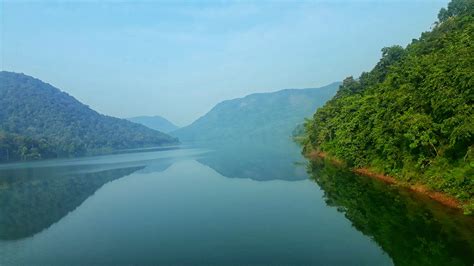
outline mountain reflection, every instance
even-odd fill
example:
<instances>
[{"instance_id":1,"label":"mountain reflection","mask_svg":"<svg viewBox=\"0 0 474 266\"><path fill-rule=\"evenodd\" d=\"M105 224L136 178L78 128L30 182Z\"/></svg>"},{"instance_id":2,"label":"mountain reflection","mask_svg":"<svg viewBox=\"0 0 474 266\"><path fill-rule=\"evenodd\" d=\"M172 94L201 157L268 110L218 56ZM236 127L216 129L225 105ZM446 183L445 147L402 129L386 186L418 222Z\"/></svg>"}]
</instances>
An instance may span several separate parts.
<instances>
[{"instance_id":1,"label":"mountain reflection","mask_svg":"<svg viewBox=\"0 0 474 266\"><path fill-rule=\"evenodd\" d=\"M0 240L10 240L19 239L31 236L57 222L80 205L106 183L129 175L136 172L143 174L166 171L175 161L202 152L193 150L183 151L173 147L160 149L132 150L127 153L122 154L80 158L31 162L25 162L18 164L8 164L0 166Z\"/></svg>"},{"instance_id":2,"label":"mountain reflection","mask_svg":"<svg viewBox=\"0 0 474 266\"><path fill-rule=\"evenodd\" d=\"M243 140L230 143L205 143L205 148L213 150L197 160L199 162L210 167L225 177L236 178L247 178L259 181L280 180L293 181L307 179L307 174L303 164L304 160L300 153L300 148L294 143L289 140L283 141L260 140L258 141Z\"/></svg>"},{"instance_id":3,"label":"mountain reflection","mask_svg":"<svg viewBox=\"0 0 474 266\"><path fill-rule=\"evenodd\" d=\"M320 161L309 163L308 171L312 178L324 191L327 204L335 207L349 219L355 228L373 239L392 259L395 265L471 265L474 260L474 219L450 211L436 203L419 197L409 192L392 187L373 179L357 176L346 170L345 170Z\"/></svg>"},{"instance_id":4,"label":"mountain reflection","mask_svg":"<svg viewBox=\"0 0 474 266\"><path fill-rule=\"evenodd\" d=\"M56 222L83 203L86 199L92 195L102 186L106 183L128 175L144 167L137 166L125 168L104 170L96 172L91 172L70 174L62 176L58 174L55 168L37 169L19 169L18 172L10 171L8 178L4 177L0 179L0 239L7 240L18 239L31 236L41 231Z\"/></svg>"}]
</instances>

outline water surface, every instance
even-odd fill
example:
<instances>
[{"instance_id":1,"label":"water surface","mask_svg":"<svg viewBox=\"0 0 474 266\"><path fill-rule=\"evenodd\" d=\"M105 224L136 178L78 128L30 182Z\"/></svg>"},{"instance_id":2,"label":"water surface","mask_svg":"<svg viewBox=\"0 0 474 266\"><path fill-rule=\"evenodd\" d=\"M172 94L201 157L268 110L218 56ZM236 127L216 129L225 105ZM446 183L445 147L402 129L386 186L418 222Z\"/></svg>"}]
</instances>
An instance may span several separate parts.
<instances>
[{"instance_id":1,"label":"water surface","mask_svg":"<svg viewBox=\"0 0 474 266\"><path fill-rule=\"evenodd\" d=\"M309 163L300 156L298 148L289 141L281 143L243 143L206 145L202 147L139 151L105 156L4 165L0 165L0 265L7 265L200 265L428 265L470 265L474 260L474 224L472 220L435 203L373 180L352 175L348 172L323 163Z\"/></svg>"}]
</instances>

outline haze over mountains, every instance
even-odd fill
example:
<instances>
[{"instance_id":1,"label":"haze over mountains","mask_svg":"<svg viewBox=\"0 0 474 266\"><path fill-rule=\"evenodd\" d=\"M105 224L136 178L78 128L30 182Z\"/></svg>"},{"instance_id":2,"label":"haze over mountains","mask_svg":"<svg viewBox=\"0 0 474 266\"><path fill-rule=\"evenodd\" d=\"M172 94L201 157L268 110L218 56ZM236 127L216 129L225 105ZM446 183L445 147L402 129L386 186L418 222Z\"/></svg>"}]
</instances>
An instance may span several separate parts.
<instances>
[{"instance_id":1,"label":"haze over mountains","mask_svg":"<svg viewBox=\"0 0 474 266\"><path fill-rule=\"evenodd\" d=\"M81 103L66 93L38 79L23 74L1 71L0 79L0 161L37 159L46 158L83 155L107 152L113 150L177 144L178 140L166 134L126 120L100 114Z\"/></svg>"},{"instance_id":2,"label":"haze over mountains","mask_svg":"<svg viewBox=\"0 0 474 266\"><path fill-rule=\"evenodd\" d=\"M140 116L128 118L126 119L135 123L141 124L150 128L156 130L166 133L168 133L175 130L180 128L165 118L157 115L153 116Z\"/></svg>"},{"instance_id":3,"label":"haze over mountains","mask_svg":"<svg viewBox=\"0 0 474 266\"><path fill-rule=\"evenodd\" d=\"M25 160L88 155L109 152L115 150L167 145L179 143L177 137L187 141L221 141L263 138L270 136L274 139L290 137L292 130L334 94L340 84L334 83L321 88L299 89L290 89L269 93L259 93L219 103L208 113L187 127L181 129L164 118L157 116L149 117L145 116L130 118L133 122L100 114L81 103L71 96L40 80L23 74L3 71L0 74L0 153L0 161ZM161 132L172 132L173 137Z\"/></svg>"},{"instance_id":4,"label":"haze over mountains","mask_svg":"<svg viewBox=\"0 0 474 266\"><path fill-rule=\"evenodd\" d=\"M235 99L224 101L218 104L209 112L188 126L179 129L170 133L183 141L191 142L196 141L208 141L268 137L268 136L286 138L290 137L295 127L303 122L305 118L311 116L319 106L321 106L336 93L340 83L336 82L320 88L294 89L288 89L270 93L258 93Z\"/></svg>"}]
</instances>

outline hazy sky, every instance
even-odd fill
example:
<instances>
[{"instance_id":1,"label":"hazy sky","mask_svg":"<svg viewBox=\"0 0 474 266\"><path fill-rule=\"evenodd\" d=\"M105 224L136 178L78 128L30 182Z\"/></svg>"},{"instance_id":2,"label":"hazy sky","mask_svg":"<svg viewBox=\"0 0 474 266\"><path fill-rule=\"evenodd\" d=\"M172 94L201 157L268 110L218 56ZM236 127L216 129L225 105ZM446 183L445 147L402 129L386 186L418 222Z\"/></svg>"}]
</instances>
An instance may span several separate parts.
<instances>
[{"instance_id":1,"label":"hazy sky","mask_svg":"<svg viewBox=\"0 0 474 266\"><path fill-rule=\"evenodd\" d=\"M286 88L318 87L369 70L379 60L381 47L397 44L405 45L431 27L440 8L447 5L448 0L406 1L257 1L228 2L224 1L126 1L88 2L68 1L29 2L1 1L0 66L2 70L21 72L38 78L60 88L101 113L121 117L141 115L161 115L180 125L186 125L205 113L220 101L243 96L255 92L273 91Z\"/></svg>"}]
</instances>

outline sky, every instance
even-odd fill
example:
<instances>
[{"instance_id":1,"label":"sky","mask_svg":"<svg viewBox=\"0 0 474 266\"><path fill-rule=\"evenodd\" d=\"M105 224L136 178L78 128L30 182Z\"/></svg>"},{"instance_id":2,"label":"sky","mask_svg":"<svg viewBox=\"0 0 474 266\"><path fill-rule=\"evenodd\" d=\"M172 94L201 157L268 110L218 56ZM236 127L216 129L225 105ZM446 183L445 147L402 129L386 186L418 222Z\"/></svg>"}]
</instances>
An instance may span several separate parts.
<instances>
[{"instance_id":1,"label":"sky","mask_svg":"<svg viewBox=\"0 0 474 266\"><path fill-rule=\"evenodd\" d=\"M258 92L266 92L289 88L319 87L351 76L358 77L362 72L371 70L381 56L381 48L397 44L405 46L424 31L430 30L440 8L447 6L448 0L381 0L365 1L361 0L289 1L54 1L0 1L0 69L31 75L57 87L101 113L123 118L141 115L160 115L181 126L187 125L210 110L218 102Z\"/></svg>"}]
</instances>

